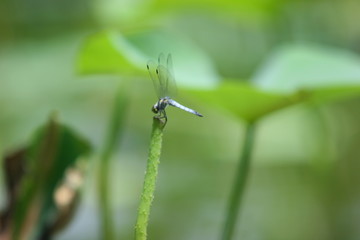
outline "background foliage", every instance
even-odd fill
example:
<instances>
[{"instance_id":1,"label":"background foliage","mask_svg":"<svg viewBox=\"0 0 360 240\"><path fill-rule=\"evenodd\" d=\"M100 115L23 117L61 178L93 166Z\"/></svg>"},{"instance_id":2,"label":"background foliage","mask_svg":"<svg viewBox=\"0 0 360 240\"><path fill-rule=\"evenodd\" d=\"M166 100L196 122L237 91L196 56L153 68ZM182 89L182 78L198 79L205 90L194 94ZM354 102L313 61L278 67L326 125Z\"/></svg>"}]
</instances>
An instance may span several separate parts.
<instances>
[{"instance_id":1,"label":"background foliage","mask_svg":"<svg viewBox=\"0 0 360 240\"><path fill-rule=\"evenodd\" d=\"M138 201L146 162L152 114L150 109L156 100L152 84L146 73L146 61L157 56L159 52L172 53L179 94L176 100L201 112L205 117L197 118L176 109L168 109L169 121L166 128L157 191L149 227L149 239L218 239L224 219L224 213L242 143L245 122L256 121L258 125L250 174L235 239L292 239L296 240L359 239L360 202L358 185L359 177L360 110L359 3L353 0L284 1L280 0L208 1L175 1L153 0L122 1L114 0L73 1L17 0L0 2L0 153L4 156L13 149L29 144L36 129L45 122L50 113L56 110L61 121L70 126L90 141L94 151L90 159L80 205L70 225L58 235L56 239L99 239L100 220L98 211L96 185L97 170L102 163L99 159L113 105L119 88L125 89L128 96L121 138L116 142L110 164L111 206L117 233L120 239L132 239ZM0 205L5 208L6 198L4 184L1 179Z\"/></svg>"}]
</instances>

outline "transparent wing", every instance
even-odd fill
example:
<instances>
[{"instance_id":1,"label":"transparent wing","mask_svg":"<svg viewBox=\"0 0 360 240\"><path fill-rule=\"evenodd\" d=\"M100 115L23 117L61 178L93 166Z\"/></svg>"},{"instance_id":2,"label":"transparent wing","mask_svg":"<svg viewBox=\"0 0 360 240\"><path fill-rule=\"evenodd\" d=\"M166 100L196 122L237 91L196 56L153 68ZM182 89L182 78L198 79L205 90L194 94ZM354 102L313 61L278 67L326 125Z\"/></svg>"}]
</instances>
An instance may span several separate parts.
<instances>
[{"instance_id":1,"label":"transparent wing","mask_svg":"<svg viewBox=\"0 0 360 240\"><path fill-rule=\"evenodd\" d=\"M171 97L175 97L177 94L177 89L174 72L173 69L172 55L170 54L168 54L167 59L167 67L170 77L168 80L167 84L166 88L167 86L168 91L171 96Z\"/></svg>"},{"instance_id":2,"label":"transparent wing","mask_svg":"<svg viewBox=\"0 0 360 240\"><path fill-rule=\"evenodd\" d=\"M176 94L176 85L175 80L173 74L172 63L172 59L170 53L165 59L165 54L161 53L158 58L158 60L157 67L155 62L151 60L149 61L147 66L149 73L154 85L158 98L169 97L174 97Z\"/></svg>"},{"instance_id":3,"label":"transparent wing","mask_svg":"<svg viewBox=\"0 0 360 240\"><path fill-rule=\"evenodd\" d=\"M171 78L171 76L168 70L165 66L161 65L158 65L156 69L156 73L159 81L160 87L160 91L161 97L170 97L169 95L168 86L169 78Z\"/></svg>"},{"instance_id":4,"label":"transparent wing","mask_svg":"<svg viewBox=\"0 0 360 240\"><path fill-rule=\"evenodd\" d=\"M157 74L158 72L158 78L163 90L162 92L163 96L174 97L176 94L176 85L173 73L172 62L172 58L170 54L169 53L166 59L165 55L161 53L159 56L158 61Z\"/></svg>"},{"instance_id":5,"label":"transparent wing","mask_svg":"<svg viewBox=\"0 0 360 240\"><path fill-rule=\"evenodd\" d=\"M166 59L164 54L162 53L160 53L158 57L158 65L161 65L166 66Z\"/></svg>"},{"instance_id":6,"label":"transparent wing","mask_svg":"<svg viewBox=\"0 0 360 240\"><path fill-rule=\"evenodd\" d=\"M152 60L149 60L147 64L147 68L151 79L153 83L156 93L158 98L160 98L164 97L163 87L162 87L158 77L158 73L157 66L156 62Z\"/></svg>"}]
</instances>

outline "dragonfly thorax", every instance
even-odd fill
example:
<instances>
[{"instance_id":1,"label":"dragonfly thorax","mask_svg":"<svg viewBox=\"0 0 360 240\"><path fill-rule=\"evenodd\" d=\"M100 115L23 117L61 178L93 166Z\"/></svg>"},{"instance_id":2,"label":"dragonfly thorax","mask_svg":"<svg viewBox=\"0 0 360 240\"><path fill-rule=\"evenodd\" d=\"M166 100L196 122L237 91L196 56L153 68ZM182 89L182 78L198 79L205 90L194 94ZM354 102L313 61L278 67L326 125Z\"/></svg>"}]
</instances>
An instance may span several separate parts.
<instances>
[{"instance_id":1,"label":"dragonfly thorax","mask_svg":"<svg viewBox=\"0 0 360 240\"><path fill-rule=\"evenodd\" d=\"M161 98L156 102L152 108L152 112L157 113L164 111L167 106L168 106L169 102L169 97L164 97L166 98Z\"/></svg>"}]
</instances>

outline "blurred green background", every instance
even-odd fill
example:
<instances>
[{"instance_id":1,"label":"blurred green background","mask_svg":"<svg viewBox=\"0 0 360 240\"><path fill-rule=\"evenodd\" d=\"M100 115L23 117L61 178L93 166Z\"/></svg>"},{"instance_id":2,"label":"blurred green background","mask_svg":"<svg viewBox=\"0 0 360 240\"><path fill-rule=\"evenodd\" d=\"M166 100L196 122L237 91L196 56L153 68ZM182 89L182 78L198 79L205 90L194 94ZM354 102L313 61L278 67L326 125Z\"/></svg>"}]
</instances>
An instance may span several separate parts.
<instances>
[{"instance_id":1,"label":"blurred green background","mask_svg":"<svg viewBox=\"0 0 360 240\"><path fill-rule=\"evenodd\" d=\"M263 239L300 240L360 239L360 190L358 186L360 165L360 55L360 2L354 0L292 1L277 0L211 1L120 0L88 1L5 0L0 2L0 154L5 153L28 142L35 129L46 121L51 112L58 111L59 119L89 139L94 149L88 169L80 206L71 224L56 237L60 240L81 239L99 239L100 225L97 202L96 181L99 158L116 92L119 87L127 88L128 100L123 131L111 159L111 202L118 239L133 239L133 230L146 162L153 113L149 110L157 100L151 82L145 71L147 59L155 59L160 52L172 53L179 93L176 100L202 113L206 117L198 118L176 109L168 109L169 122L166 127L156 192L149 227L149 239L195 240L202 239L219 239L228 198L242 146L245 121L257 119L257 128L250 174L234 239L259 240ZM292 96L304 92L316 97L272 107L266 95ZM218 91L218 87L228 83L236 85L233 95ZM2 188L0 207L4 206L5 196Z\"/></svg>"}]
</instances>

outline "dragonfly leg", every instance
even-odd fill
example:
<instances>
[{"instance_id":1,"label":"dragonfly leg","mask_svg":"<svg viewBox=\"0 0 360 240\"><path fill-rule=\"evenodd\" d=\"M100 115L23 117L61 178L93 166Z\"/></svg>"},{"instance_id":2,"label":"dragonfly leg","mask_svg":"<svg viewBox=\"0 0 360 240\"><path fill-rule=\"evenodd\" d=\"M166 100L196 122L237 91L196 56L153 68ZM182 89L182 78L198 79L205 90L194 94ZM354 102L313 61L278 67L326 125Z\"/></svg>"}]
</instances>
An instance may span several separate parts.
<instances>
[{"instance_id":1,"label":"dragonfly leg","mask_svg":"<svg viewBox=\"0 0 360 240\"><path fill-rule=\"evenodd\" d=\"M161 112L163 112L163 117L165 120L166 122L167 120L167 116L165 110Z\"/></svg>"},{"instance_id":2,"label":"dragonfly leg","mask_svg":"<svg viewBox=\"0 0 360 240\"><path fill-rule=\"evenodd\" d=\"M166 123L167 121L167 116L165 111L163 109L160 113L159 118L161 119L165 119Z\"/></svg>"},{"instance_id":3,"label":"dragonfly leg","mask_svg":"<svg viewBox=\"0 0 360 240\"><path fill-rule=\"evenodd\" d=\"M160 120L165 119L165 123L164 121L165 125L167 121L167 116L165 111L163 110L158 112L160 113L154 117Z\"/></svg>"}]
</instances>

